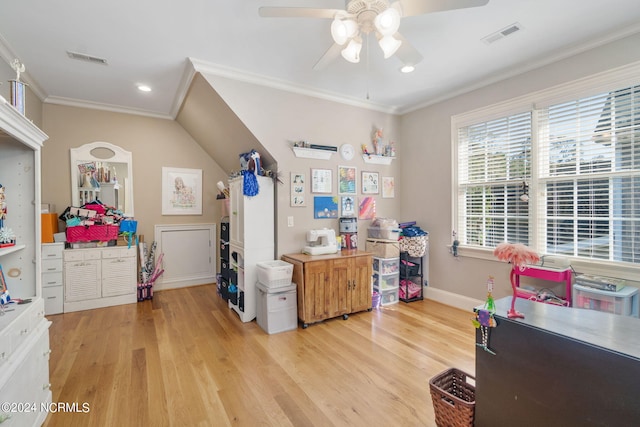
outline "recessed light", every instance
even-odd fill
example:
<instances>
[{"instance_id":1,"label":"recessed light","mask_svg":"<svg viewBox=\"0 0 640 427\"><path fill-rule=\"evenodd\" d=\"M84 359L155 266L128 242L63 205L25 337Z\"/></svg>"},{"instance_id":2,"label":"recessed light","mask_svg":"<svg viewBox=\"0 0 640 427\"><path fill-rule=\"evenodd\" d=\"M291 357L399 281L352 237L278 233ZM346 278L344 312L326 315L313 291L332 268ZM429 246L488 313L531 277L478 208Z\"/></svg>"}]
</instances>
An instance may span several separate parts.
<instances>
[{"instance_id":1,"label":"recessed light","mask_svg":"<svg viewBox=\"0 0 640 427\"><path fill-rule=\"evenodd\" d=\"M410 73L414 71L415 70L415 66L413 65L406 65L402 67L401 67L400 71L403 73Z\"/></svg>"},{"instance_id":2,"label":"recessed light","mask_svg":"<svg viewBox=\"0 0 640 427\"><path fill-rule=\"evenodd\" d=\"M143 92L151 92L152 88L147 85L140 84L137 86L138 90L139 90Z\"/></svg>"}]
</instances>

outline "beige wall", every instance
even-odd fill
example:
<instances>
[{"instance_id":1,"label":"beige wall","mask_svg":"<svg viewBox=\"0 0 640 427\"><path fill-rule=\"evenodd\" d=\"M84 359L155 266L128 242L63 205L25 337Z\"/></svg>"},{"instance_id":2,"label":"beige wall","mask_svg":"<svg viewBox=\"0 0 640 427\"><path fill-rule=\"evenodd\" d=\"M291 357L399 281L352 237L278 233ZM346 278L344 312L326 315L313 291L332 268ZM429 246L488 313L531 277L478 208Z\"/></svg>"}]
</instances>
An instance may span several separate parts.
<instances>
[{"instance_id":1,"label":"beige wall","mask_svg":"<svg viewBox=\"0 0 640 427\"><path fill-rule=\"evenodd\" d=\"M220 209L215 199L217 194L217 181L226 179L226 174L175 121L88 109L45 104L43 130L49 137L42 150L42 202L55 204L57 212L61 212L71 204L71 193L69 149L91 142L100 141L112 143L133 153L133 177L135 217L138 221L138 233L143 234L149 243L154 237L154 224L169 224L219 223ZM162 166L171 167L201 169L203 173L203 215L162 216L161 212Z\"/></svg>"},{"instance_id":2,"label":"beige wall","mask_svg":"<svg viewBox=\"0 0 640 427\"><path fill-rule=\"evenodd\" d=\"M337 220L313 220L312 194L307 191L308 207L299 208L289 207L290 172L305 172L308 178L311 167L333 170L335 196L337 165L357 166L359 175L362 170L379 171L381 176L394 176L396 180L396 199L377 198L378 215L404 221L415 220L430 233L430 287L480 300L484 300L486 276L496 276L496 297L509 295L508 265L500 262L450 256L447 245L451 243L451 116L632 62L640 60L640 35L635 35L591 50L529 72L399 117L218 77L207 77L215 89L275 159L283 184L277 185L277 224L278 254L299 251L304 244L304 233L311 228L331 227L337 230ZM70 203L69 148L93 141L108 141L133 152L135 209L141 233L151 237L154 224L217 222L220 214L215 198L217 181L226 179L227 175L175 121L45 104L43 110L44 121L40 126L50 137L43 150L43 201L54 203L61 210ZM372 127L384 128L385 138L397 141L398 157L391 166L366 165L360 157L347 162L335 154L330 161L296 158L290 148L292 141L303 140L321 144L338 145L348 142L357 148L363 143L370 143ZM196 168L204 170L204 216L161 216L161 166ZM6 80L14 76L7 65L0 68L0 78ZM369 221L359 221L361 244ZM287 228L288 216L294 217L294 228ZM30 117L28 98L27 113Z\"/></svg>"},{"instance_id":3,"label":"beige wall","mask_svg":"<svg viewBox=\"0 0 640 427\"><path fill-rule=\"evenodd\" d=\"M338 232L338 220L314 219L313 210L313 196L310 192L309 177L311 168L329 169L333 171L333 195L337 197L337 165L356 166L358 175L357 183L358 199L361 195L361 171L377 171L381 176L393 176L397 179L403 160L408 153L403 142L399 137L398 117L391 115L274 89L212 76L205 76L214 88L248 128L277 161L279 175L283 183L276 186L277 196L277 255L300 251L306 242L305 234L308 230L318 228L333 228ZM344 143L351 143L356 150L356 156L351 161L344 161L337 152L328 160L296 158L291 148L292 142L306 139L311 143L339 146ZM360 144L368 144L371 149L372 128L383 128L385 144L390 140L396 141L398 157L390 166L366 164L360 154ZM307 207L290 207L290 172L306 173L307 179ZM404 190L398 185L395 199L382 199L381 194L375 195L377 216L403 220L399 195ZM366 237L366 229L372 221L360 220L358 224L359 245L363 248ZM287 227L287 219L290 215L294 220L294 228Z\"/></svg>"},{"instance_id":4,"label":"beige wall","mask_svg":"<svg viewBox=\"0 0 640 427\"><path fill-rule=\"evenodd\" d=\"M403 116L400 125L404 148L416 155L402 157L401 184L404 190L400 200L404 215L418 219L430 231L430 286L481 300L486 297L486 280L489 275L495 276L496 288L494 295L499 297L511 294L509 279L509 266L505 263L461 257L455 258L450 254L447 246L451 243L452 224L451 217L452 190L451 149L451 117L455 115L593 74L640 60L640 35L636 35L594 49L513 78L508 79Z\"/></svg>"}]
</instances>

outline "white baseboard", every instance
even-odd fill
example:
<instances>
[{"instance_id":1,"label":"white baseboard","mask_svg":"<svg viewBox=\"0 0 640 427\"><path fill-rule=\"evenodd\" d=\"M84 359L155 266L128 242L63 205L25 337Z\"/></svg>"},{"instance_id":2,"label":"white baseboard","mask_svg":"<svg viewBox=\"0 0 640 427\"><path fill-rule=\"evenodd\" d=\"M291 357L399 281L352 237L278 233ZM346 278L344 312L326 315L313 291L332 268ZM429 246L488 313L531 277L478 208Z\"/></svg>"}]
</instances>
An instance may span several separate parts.
<instances>
[{"instance_id":1,"label":"white baseboard","mask_svg":"<svg viewBox=\"0 0 640 427\"><path fill-rule=\"evenodd\" d=\"M479 300L432 287L427 285L424 292L425 298L450 306L467 311L473 311L473 308L484 304L484 301Z\"/></svg>"}]
</instances>

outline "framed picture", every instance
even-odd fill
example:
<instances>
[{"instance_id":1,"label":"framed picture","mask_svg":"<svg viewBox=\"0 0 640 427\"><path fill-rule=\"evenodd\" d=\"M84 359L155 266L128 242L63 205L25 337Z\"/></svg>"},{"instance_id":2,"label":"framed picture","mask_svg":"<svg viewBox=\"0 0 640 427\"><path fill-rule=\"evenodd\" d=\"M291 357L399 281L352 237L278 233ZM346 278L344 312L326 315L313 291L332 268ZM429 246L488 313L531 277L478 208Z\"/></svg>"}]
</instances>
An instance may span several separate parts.
<instances>
[{"instance_id":1,"label":"framed picture","mask_svg":"<svg viewBox=\"0 0 640 427\"><path fill-rule=\"evenodd\" d=\"M355 216L356 210L356 204L354 196L341 196L341 216L345 217L350 216Z\"/></svg>"},{"instance_id":2,"label":"framed picture","mask_svg":"<svg viewBox=\"0 0 640 427\"><path fill-rule=\"evenodd\" d=\"M375 202L375 198L370 196L365 197L361 197L360 200L359 207L358 218L362 220L370 220L375 218L376 210Z\"/></svg>"},{"instance_id":3,"label":"framed picture","mask_svg":"<svg viewBox=\"0 0 640 427\"><path fill-rule=\"evenodd\" d=\"M202 170L196 169L191 169L164 167L162 169L162 215L202 215Z\"/></svg>"},{"instance_id":4,"label":"framed picture","mask_svg":"<svg viewBox=\"0 0 640 427\"><path fill-rule=\"evenodd\" d=\"M378 172L374 172L362 171L362 194L379 194L379 176Z\"/></svg>"},{"instance_id":5,"label":"framed picture","mask_svg":"<svg viewBox=\"0 0 640 427\"><path fill-rule=\"evenodd\" d=\"M339 188L338 194L345 195L351 194L353 195L357 194L356 179L357 170L356 167L348 166L338 166L338 182Z\"/></svg>"},{"instance_id":6,"label":"framed picture","mask_svg":"<svg viewBox=\"0 0 640 427\"><path fill-rule=\"evenodd\" d=\"M338 198L334 196L314 196L314 219L331 219L338 218Z\"/></svg>"},{"instance_id":7,"label":"framed picture","mask_svg":"<svg viewBox=\"0 0 640 427\"><path fill-rule=\"evenodd\" d=\"M311 169L311 193L332 193L332 171L329 169Z\"/></svg>"},{"instance_id":8,"label":"framed picture","mask_svg":"<svg viewBox=\"0 0 640 427\"><path fill-rule=\"evenodd\" d=\"M394 198L395 196L395 190L394 177L382 177L382 197L385 198Z\"/></svg>"},{"instance_id":9,"label":"framed picture","mask_svg":"<svg viewBox=\"0 0 640 427\"><path fill-rule=\"evenodd\" d=\"M299 207L306 206L305 191L305 173L291 172L291 182L290 205L293 207Z\"/></svg>"}]
</instances>

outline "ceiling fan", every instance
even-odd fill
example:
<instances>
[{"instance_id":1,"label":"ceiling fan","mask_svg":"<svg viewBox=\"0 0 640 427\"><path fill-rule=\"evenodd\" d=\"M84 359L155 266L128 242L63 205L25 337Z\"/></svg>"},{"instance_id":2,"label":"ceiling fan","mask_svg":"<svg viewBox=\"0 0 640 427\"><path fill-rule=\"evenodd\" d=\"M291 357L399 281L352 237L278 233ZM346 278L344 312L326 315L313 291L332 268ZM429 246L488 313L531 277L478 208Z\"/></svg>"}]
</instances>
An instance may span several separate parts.
<instances>
[{"instance_id":1,"label":"ceiling fan","mask_svg":"<svg viewBox=\"0 0 640 427\"><path fill-rule=\"evenodd\" d=\"M413 16L442 11L482 6L486 5L490 0L399 0L392 3L387 0L347 0L345 10L339 9L330 9L295 7L259 7L259 15L263 17L295 17L332 19L331 32L334 43L316 63L312 69L316 70L320 69L340 55L349 62L356 63L360 61L360 52L362 48L363 38L373 33L386 59L394 55L403 63L402 71L411 72L417 64L422 61L423 57L398 31L402 17Z\"/></svg>"}]
</instances>

